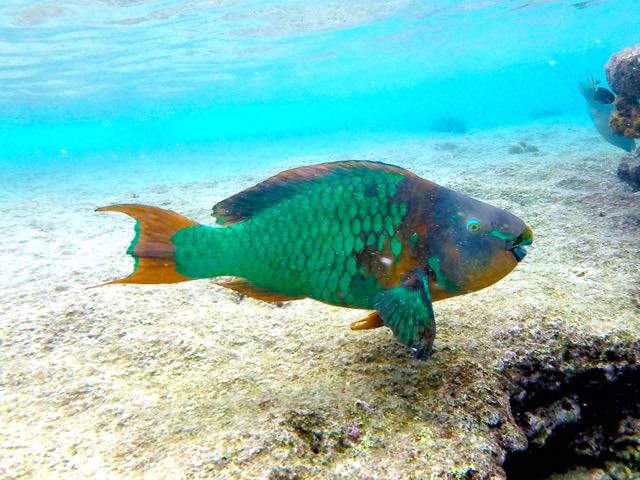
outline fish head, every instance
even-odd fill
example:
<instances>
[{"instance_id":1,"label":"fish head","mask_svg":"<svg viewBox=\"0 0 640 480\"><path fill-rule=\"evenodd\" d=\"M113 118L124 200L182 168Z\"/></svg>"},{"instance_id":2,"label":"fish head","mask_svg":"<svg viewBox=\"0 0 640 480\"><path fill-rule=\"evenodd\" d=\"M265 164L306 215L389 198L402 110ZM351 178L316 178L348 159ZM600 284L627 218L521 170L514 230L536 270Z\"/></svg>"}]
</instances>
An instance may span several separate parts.
<instances>
[{"instance_id":1,"label":"fish head","mask_svg":"<svg viewBox=\"0 0 640 480\"><path fill-rule=\"evenodd\" d=\"M526 248L533 242L533 231L520 218L510 212L447 189L439 197L432 214L433 218L431 228L427 228L428 247L427 251L426 266L432 273L441 297L445 297L480 290L498 281L512 271L527 254Z\"/></svg>"}]
</instances>

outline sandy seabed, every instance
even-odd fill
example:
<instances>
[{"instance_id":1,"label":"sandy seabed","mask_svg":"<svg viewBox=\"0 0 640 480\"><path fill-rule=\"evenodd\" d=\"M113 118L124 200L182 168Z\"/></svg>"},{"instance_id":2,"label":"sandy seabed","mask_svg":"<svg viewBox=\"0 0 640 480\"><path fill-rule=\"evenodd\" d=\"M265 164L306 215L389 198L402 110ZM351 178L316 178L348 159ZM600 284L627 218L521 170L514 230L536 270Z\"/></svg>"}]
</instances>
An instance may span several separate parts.
<instances>
[{"instance_id":1,"label":"sandy seabed","mask_svg":"<svg viewBox=\"0 0 640 480\"><path fill-rule=\"evenodd\" d=\"M0 211L2 219L0 295L0 478L391 478L471 478L472 473L501 479L505 444L513 436L508 397L500 371L505 361L529 352L553 348L554 338L638 338L640 323L640 198L617 180L615 171L622 153L602 142L592 129L561 125L468 134L464 137L406 138L329 154L292 156L243 174L160 183L151 176L134 185L130 179L137 174L124 168L96 173L89 169L39 176L36 169L0 179ZM435 304L438 330L434 357L426 363L414 360L386 329L353 333L348 326L367 312L336 308L308 300L273 305L250 299L202 280L175 285L86 287L129 274L133 260L123 254L133 234L132 222L124 216L93 213L97 206L135 201L170 208L203 223L211 223L210 208L216 202L283 169L303 164L351 158L379 160L406 167L419 175L516 213L534 229L535 242L524 262L504 280L483 291ZM510 145L521 140L539 148L538 152L507 154Z\"/></svg>"}]
</instances>

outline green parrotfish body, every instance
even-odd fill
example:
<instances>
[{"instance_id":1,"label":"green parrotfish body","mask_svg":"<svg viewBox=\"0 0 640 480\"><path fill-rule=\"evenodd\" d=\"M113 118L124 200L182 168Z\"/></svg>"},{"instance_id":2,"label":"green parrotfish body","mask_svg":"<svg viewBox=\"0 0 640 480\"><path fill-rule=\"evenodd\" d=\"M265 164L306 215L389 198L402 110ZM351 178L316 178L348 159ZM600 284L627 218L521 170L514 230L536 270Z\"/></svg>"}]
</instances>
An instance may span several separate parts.
<instances>
[{"instance_id":1,"label":"green parrotfish body","mask_svg":"<svg viewBox=\"0 0 640 480\"><path fill-rule=\"evenodd\" d=\"M213 214L224 228L199 224L171 211L140 205L112 205L97 210L122 212L136 218L136 235L128 251L135 259L135 270L130 276L110 283L171 283L221 276L233 276L237 279L220 285L266 301L282 301L310 298L334 305L374 310L372 314L352 325L355 330L388 326L400 342L413 349L417 358L425 358L431 353L435 332L435 321L432 302L487 287L508 274L527 253L524 247L532 243L532 231L515 215L423 179L397 166L367 161L344 161L297 168L283 172L213 206Z\"/></svg>"}]
</instances>

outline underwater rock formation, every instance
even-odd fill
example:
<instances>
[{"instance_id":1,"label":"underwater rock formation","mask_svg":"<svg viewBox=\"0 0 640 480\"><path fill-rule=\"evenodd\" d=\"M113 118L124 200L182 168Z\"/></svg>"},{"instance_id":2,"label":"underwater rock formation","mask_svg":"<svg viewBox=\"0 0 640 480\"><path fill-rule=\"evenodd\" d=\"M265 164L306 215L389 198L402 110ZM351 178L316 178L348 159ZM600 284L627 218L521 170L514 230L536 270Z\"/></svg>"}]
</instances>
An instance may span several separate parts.
<instances>
[{"instance_id":1,"label":"underwater rock formation","mask_svg":"<svg viewBox=\"0 0 640 480\"><path fill-rule=\"evenodd\" d=\"M607 79L613 90L617 94L610 120L611 129L618 134L630 138L640 138L640 105L637 101L640 97L640 46L634 46L622 50L612 56L605 67Z\"/></svg>"},{"instance_id":2,"label":"underwater rock formation","mask_svg":"<svg viewBox=\"0 0 640 480\"><path fill-rule=\"evenodd\" d=\"M630 100L624 97L618 96L614 103L615 107L611 113L610 122L611 129L618 134L628 138L640 138L640 104L635 100Z\"/></svg>"},{"instance_id":3,"label":"underwater rock formation","mask_svg":"<svg viewBox=\"0 0 640 480\"><path fill-rule=\"evenodd\" d=\"M610 342L603 339L594 339L593 343L574 343L566 338L555 350L543 356L526 355L504 369L505 375L510 381L512 413L516 423L528 440L528 449L507 454L504 466L508 478L526 479L531 478L542 478L554 472L560 472L573 465L601 466L602 478L638 478L640 463L640 405L635 400L640 392L640 368L637 357L640 346L640 341L625 340Z\"/></svg>"},{"instance_id":4,"label":"underwater rock formation","mask_svg":"<svg viewBox=\"0 0 640 480\"><path fill-rule=\"evenodd\" d=\"M626 155L621 162L617 170L617 174L620 179L630 185L633 191L640 191L640 155Z\"/></svg>"},{"instance_id":5,"label":"underwater rock formation","mask_svg":"<svg viewBox=\"0 0 640 480\"><path fill-rule=\"evenodd\" d=\"M625 97L629 99L637 100L640 96L640 45L636 45L622 50L612 55L605 67L607 80L616 95Z\"/></svg>"}]
</instances>

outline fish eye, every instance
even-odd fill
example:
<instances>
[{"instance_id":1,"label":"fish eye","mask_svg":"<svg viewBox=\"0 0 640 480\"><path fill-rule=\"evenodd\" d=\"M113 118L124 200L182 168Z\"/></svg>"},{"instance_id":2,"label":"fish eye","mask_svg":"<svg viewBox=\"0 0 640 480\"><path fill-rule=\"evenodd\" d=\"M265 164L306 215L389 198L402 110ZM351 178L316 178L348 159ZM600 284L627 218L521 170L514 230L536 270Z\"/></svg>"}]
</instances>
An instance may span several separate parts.
<instances>
[{"instance_id":1,"label":"fish eye","mask_svg":"<svg viewBox=\"0 0 640 480\"><path fill-rule=\"evenodd\" d=\"M475 219L471 219L467 221L466 226L467 230L470 232L475 232L479 230L480 223L479 220Z\"/></svg>"}]
</instances>

